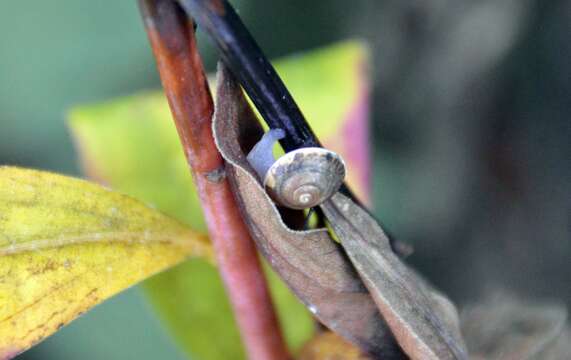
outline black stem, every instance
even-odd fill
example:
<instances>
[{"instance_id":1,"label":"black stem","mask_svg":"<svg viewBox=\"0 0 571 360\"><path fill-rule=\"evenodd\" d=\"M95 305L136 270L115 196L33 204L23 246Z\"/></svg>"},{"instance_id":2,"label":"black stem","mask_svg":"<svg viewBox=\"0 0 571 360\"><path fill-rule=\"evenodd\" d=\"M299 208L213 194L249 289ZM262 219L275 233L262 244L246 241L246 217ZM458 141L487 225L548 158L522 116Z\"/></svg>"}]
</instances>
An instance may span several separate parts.
<instances>
[{"instance_id":1,"label":"black stem","mask_svg":"<svg viewBox=\"0 0 571 360\"><path fill-rule=\"evenodd\" d=\"M205 28L217 44L222 53L222 58L243 87L270 128L280 128L286 132L286 137L280 142L286 152L292 151L301 147L310 147L321 146L293 98L274 68L263 53L230 4L225 0L179 0L183 8L194 17L199 26Z\"/></svg>"}]
</instances>

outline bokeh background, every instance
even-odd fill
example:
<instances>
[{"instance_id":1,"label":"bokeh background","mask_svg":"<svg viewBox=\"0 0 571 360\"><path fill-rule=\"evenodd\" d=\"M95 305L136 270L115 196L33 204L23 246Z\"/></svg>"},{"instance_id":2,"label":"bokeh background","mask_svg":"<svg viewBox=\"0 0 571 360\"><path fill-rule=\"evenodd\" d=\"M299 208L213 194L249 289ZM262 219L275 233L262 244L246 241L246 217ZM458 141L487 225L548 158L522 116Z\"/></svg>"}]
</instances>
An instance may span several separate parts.
<instances>
[{"instance_id":1,"label":"bokeh background","mask_svg":"<svg viewBox=\"0 0 571 360\"><path fill-rule=\"evenodd\" d=\"M487 294L502 288L529 299L557 299L571 306L571 0L509 0L319 0L233 0L235 6L267 54L276 57L355 37L367 40L372 49L373 113L370 126L374 152L375 211L397 238L416 247L409 261L461 305L476 302ZM76 104L95 102L160 86L135 0L121 1L60 0L53 2L5 2L0 13L0 164L10 164L80 175L75 155L64 121L67 109ZM23 359L183 359L136 287L103 304L18 358ZM205 36L199 38L207 68L213 70L217 54Z\"/></svg>"}]
</instances>

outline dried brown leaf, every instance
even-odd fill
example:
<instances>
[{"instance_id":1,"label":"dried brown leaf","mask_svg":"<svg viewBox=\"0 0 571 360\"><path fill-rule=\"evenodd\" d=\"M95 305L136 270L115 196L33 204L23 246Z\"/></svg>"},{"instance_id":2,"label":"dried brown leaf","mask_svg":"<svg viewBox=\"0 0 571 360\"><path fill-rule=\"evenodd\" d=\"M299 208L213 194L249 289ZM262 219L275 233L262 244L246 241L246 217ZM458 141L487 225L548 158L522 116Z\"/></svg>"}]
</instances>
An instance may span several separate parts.
<instances>
[{"instance_id":1,"label":"dried brown leaf","mask_svg":"<svg viewBox=\"0 0 571 360\"><path fill-rule=\"evenodd\" d=\"M279 211L263 189L246 159L246 155L263 133L260 126L244 98L240 88L228 72L223 66L219 67L217 96L215 108L214 134L218 147L228 164L226 171L233 185L234 192L245 220L262 254L298 297L321 322L367 352L378 355L382 359L401 359L402 354L370 295L341 248L330 236L325 229L306 231L295 231L285 224Z\"/></svg>"},{"instance_id":2,"label":"dried brown leaf","mask_svg":"<svg viewBox=\"0 0 571 360\"><path fill-rule=\"evenodd\" d=\"M441 295L434 292L409 269L392 251L387 237L376 221L365 210L343 195L338 193L321 206L331 226L341 241L348 255L371 294L379 309L402 348L412 359L468 359L467 353L458 329L453 320L453 306Z\"/></svg>"}]
</instances>

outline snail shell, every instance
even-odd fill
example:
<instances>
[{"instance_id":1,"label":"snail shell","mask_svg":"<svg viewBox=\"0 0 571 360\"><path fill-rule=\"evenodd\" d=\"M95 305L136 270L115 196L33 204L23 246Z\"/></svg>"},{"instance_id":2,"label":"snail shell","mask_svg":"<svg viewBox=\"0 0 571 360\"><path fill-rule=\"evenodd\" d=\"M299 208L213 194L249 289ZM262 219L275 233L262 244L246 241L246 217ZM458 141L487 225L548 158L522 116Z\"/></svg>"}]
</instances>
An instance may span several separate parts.
<instances>
[{"instance_id":1,"label":"snail shell","mask_svg":"<svg viewBox=\"0 0 571 360\"><path fill-rule=\"evenodd\" d=\"M284 137L286 133L280 129L270 129L248 154L247 159L262 181L269 195L279 204L294 209L306 209L319 205L329 198L338 191L343 182L345 175L345 164L339 155L331 151L317 147L301 148L285 154L277 160L273 157L272 149L276 141Z\"/></svg>"},{"instance_id":2,"label":"snail shell","mask_svg":"<svg viewBox=\"0 0 571 360\"><path fill-rule=\"evenodd\" d=\"M314 147L296 149L286 154L278 159L270 168L264 177L264 185L271 197L283 206L294 209L307 209L321 204L338 191L342 184L345 176L345 165L340 156L333 152L322 148Z\"/></svg>"}]
</instances>

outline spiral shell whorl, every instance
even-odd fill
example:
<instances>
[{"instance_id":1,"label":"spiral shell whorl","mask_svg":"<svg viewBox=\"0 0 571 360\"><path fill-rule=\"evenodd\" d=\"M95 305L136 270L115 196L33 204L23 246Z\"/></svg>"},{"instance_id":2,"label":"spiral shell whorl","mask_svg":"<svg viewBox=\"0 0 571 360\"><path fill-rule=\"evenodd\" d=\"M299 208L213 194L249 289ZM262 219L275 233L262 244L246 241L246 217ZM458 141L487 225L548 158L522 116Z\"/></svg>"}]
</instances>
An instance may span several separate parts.
<instances>
[{"instance_id":1,"label":"spiral shell whorl","mask_svg":"<svg viewBox=\"0 0 571 360\"><path fill-rule=\"evenodd\" d=\"M345 176L345 166L342 159L336 153L320 148L302 148L286 154L278 159L269 169L264 180L264 185L271 196L280 204L293 209L305 209L319 205L333 195L340 188Z\"/></svg>"}]
</instances>

